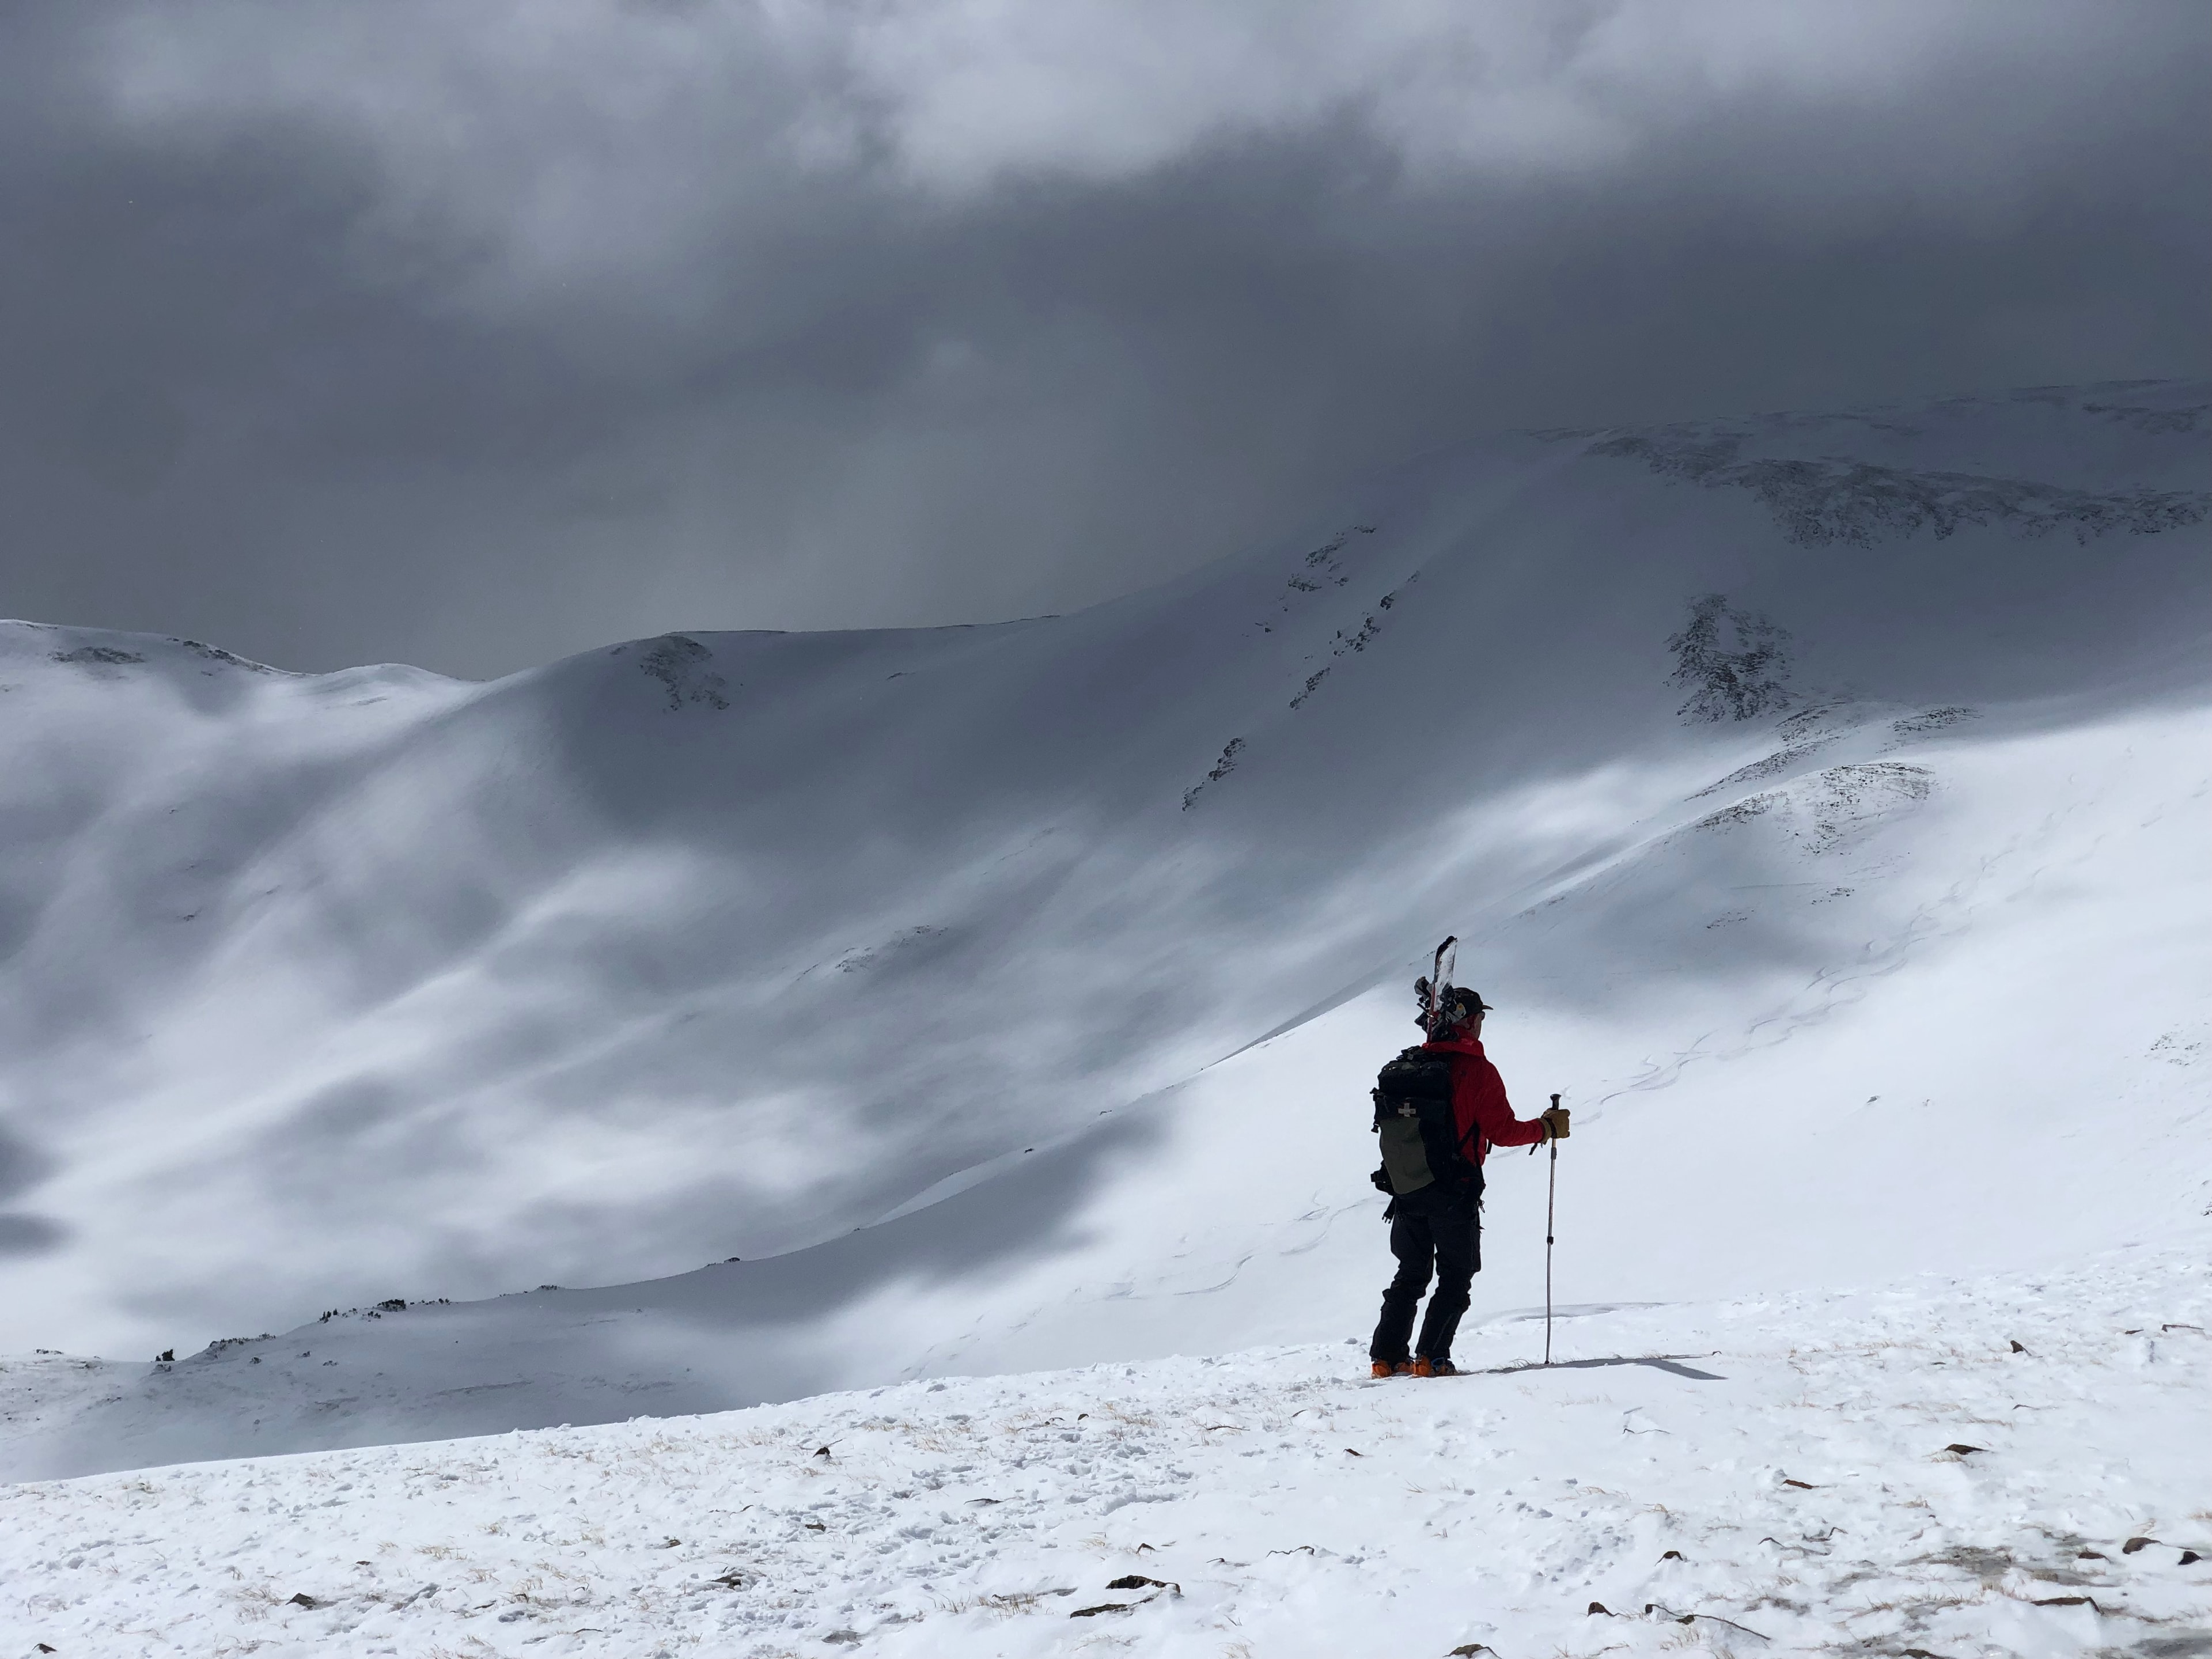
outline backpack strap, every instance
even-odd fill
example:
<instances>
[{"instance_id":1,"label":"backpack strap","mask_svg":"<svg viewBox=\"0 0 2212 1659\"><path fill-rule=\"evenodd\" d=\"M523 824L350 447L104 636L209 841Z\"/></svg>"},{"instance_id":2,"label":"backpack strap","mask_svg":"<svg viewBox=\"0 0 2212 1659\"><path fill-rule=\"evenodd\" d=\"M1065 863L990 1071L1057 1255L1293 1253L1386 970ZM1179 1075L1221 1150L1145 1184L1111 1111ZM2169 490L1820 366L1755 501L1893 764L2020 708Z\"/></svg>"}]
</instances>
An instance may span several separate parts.
<instances>
[{"instance_id":1,"label":"backpack strap","mask_svg":"<svg viewBox=\"0 0 2212 1659\"><path fill-rule=\"evenodd\" d=\"M1455 1108L1456 1075L1451 1062L1466 1056L1446 1054L1447 1071L1452 1080L1452 1089L1447 1098L1447 1108L1453 1112L1455 1149L1473 1176L1474 1190L1479 1194L1485 1182L1483 1171L1486 1141L1480 1132L1479 1124L1471 1124L1464 1133L1458 1129ZM1468 1142L1470 1136L1474 1141L1474 1150L1470 1150Z\"/></svg>"}]
</instances>

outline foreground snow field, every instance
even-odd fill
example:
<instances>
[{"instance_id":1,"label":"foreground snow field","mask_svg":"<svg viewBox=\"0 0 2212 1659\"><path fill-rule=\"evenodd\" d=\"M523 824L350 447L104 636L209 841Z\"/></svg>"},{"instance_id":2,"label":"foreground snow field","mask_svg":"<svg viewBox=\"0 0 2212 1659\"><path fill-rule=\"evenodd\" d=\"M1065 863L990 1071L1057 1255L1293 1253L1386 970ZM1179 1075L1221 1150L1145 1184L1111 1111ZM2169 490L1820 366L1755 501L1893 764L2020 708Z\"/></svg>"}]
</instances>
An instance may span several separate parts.
<instances>
[{"instance_id":1,"label":"foreground snow field","mask_svg":"<svg viewBox=\"0 0 2212 1659\"><path fill-rule=\"evenodd\" d=\"M2135 1249L2066 1271L1691 1306L1577 1311L1558 1324L1559 1366L1540 1370L1541 1316L1493 1318L1462 1341L1465 1377L1371 1382L1352 1344L891 1387L725 1414L226 1463L0 1488L0 1628L64 1656L363 1655L1035 1656L1125 1653L1227 1659L1402 1659L1486 1650L1507 1659L1616 1653L2105 1656L2166 1659L2212 1652L2211 1274L2202 1250Z\"/></svg>"}]
</instances>

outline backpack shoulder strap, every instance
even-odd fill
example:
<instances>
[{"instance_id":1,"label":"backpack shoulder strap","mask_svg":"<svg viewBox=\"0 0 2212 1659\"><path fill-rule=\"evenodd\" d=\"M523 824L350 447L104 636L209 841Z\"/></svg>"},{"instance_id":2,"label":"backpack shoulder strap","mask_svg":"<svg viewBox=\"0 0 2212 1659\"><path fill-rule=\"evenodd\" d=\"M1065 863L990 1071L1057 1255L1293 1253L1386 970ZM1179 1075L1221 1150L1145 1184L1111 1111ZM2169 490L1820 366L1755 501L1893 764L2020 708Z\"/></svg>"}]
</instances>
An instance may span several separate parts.
<instances>
[{"instance_id":1,"label":"backpack shoulder strap","mask_svg":"<svg viewBox=\"0 0 2212 1659\"><path fill-rule=\"evenodd\" d=\"M1454 1103L1455 1148L1467 1162L1479 1170L1480 1165L1480 1148L1482 1139L1479 1124L1470 1123L1464 1132L1460 1131L1456 1122L1455 1103ZM1441 1057L1446 1061L1448 1075L1451 1078L1455 1093L1456 1075L1451 1062L1473 1057L1448 1054ZM1448 1094L1448 1103L1452 1099Z\"/></svg>"}]
</instances>

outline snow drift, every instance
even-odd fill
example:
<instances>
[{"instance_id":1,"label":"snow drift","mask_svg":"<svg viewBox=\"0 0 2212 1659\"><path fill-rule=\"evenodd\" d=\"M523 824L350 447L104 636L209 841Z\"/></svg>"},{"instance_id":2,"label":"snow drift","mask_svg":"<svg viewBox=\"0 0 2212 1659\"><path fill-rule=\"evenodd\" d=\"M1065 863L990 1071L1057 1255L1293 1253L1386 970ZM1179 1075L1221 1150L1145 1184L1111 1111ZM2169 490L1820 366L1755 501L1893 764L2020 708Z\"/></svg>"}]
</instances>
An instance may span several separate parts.
<instances>
[{"instance_id":1,"label":"snow drift","mask_svg":"<svg viewBox=\"0 0 2212 1659\"><path fill-rule=\"evenodd\" d=\"M0 1344L152 1352L240 1330L306 1330L205 1350L171 1367L47 1361L12 1367L8 1473L41 1474L721 1407L893 1379L1334 1338L1365 1325L1379 1278L1363 1094L1376 1062L1411 1035L1403 981L1439 931L1462 935L1462 975L1500 1006L1491 1042L1525 1115L1553 1088L1578 1105L1560 1267L1577 1301L1616 1304L2021 1266L2203 1232L2212 754L2205 386L2167 383L2033 391L1914 409L1504 438L1431 456L1351 493L1327 523L1150 592L1068 617L908 634L668 635L478 687L393 668L292 678L191 643L9 624L0 1030ZM1536 1183L1500 1158L1475 1315L1530 1303Z\"/></svg>"}]
</instances>

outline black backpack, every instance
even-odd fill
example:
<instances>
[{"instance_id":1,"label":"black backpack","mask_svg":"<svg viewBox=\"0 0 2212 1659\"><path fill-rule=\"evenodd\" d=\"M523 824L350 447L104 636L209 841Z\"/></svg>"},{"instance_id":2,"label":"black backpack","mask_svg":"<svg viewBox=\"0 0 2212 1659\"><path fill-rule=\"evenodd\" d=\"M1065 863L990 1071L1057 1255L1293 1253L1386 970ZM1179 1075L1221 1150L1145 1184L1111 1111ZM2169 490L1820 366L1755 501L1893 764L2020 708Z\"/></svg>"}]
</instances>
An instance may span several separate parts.
<instances>
[{"instance_id":1,"label":"black backpack","mask_svg":"<svg viewBox=\"0 0 2212 1659\"><path fill-rule=\"evenodd\" d=\"M1480 1164L1461 1143L1451 1103L1449 1057L1418 1047L1407 1048L1382 1067L1372 1094L1375 1127L1384 1163L1371 1178L1379 1189L1401 1197L1434 1185L1455 1196L1472 1199L1481 1194L1483 1181Z\"/></svg>"}]
</instances>

